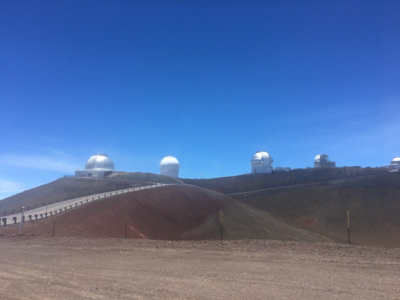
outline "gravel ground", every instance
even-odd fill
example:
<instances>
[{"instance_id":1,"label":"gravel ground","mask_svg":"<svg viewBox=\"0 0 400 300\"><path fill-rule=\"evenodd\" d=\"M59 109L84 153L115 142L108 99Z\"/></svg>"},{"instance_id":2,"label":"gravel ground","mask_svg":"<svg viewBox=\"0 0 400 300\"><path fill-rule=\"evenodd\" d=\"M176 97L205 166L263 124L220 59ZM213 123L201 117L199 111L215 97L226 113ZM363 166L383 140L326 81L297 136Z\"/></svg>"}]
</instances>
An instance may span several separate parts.
<instances>
[{"instance_id":1,"label":"gravel ground","mask_svg":"<svg viewBox=\"0 0 400 300\"><path fill-rule=\"evenodd\" d=\"M63 238L10 238L0 237L0 299L218 299L400 299L400 249L389 249L331 244L251 240L222 242L210 241L199 242L183 241L178 242L142 240Z\"/></svg>"}]
</instances>

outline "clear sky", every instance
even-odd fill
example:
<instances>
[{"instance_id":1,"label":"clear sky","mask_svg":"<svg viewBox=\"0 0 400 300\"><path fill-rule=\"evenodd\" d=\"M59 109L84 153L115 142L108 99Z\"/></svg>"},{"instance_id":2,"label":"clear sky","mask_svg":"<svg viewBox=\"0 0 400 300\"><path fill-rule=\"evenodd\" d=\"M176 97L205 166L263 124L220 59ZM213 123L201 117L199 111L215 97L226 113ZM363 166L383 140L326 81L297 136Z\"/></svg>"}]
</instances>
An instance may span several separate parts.
<instances>
[{"instance_id":1,"label":"clear sky","mask_svg":"<svg viewBox=\"0 0 400 300\"><path fill-rule=\"evenodd\" d=\"M296 1L112 1L86 0L0 1L0 199L21 191L46 183L82 168L92 154L107 153L113 160L117 170L159 173L158 163L166 155L176 156L181 163L180 177L188 178L231 176L250 172L250 159L256 151L267 151L274 159L274 165L301 168L312 166L315 155L325 153L340 166L380 166L389 164L392 158L400 155L400 1Z\"/></svg>"}]
</instances>

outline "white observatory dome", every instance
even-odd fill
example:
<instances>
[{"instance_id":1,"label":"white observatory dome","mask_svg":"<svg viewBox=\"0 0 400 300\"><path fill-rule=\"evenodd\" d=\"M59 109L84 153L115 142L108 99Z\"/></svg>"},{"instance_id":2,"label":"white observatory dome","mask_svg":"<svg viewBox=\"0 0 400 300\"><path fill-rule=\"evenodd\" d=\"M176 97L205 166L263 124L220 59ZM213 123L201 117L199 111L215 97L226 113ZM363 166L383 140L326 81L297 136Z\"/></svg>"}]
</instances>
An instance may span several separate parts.
<instances>
[{"instance_id":1,"label":"white observatory dome","mask_svg":"<svg viewBox=\"0 0 400 300\"><path fill-rule=\"evenodd\" d=\"M160 169L160 174L162 175L169 176L174 178L178 178L180 165L178 160L175 157L171 156L166 156L161 160L159 165Z\"/></svg>"},{"instance_id":2,"label":"white observatory dome","mask_svg":"<svg viewBox=\"0 0 400 300\"><path fill-rule=\"evenodd\" d=\"M86 164L85 169L88 170L88 169L93 170L97 169L106 170L110 170L114 171L115 169L114 164L110 157L108 155L104 154L97 154L99 155L94 155L90 157Z\"/></svg>"},{"instance_id":3,"label":"white observatory dome","mask_svg":"<svg viewBox=\"0 0 400 300\"><path fill-rule=\"evenodd\" d=\"M269 153L264 151L260 151L255 153L251 160L252 173L254 174L259 173L272 173L273 160Z\"/></svg>"},{"instance_id":4,"label":"white observatory dome","mask_svg":"<svg viewBox=\"0 0 400 300\"><path fill-rule=\"evenodd\" d=\"M315 156L314 162L317 163L325 162L329 161L329 156L325 154L317 154L319 155Z\"/></svg>"},{"instance_id":5,"label":"white observatory dome","mask_svg":"<svg viewBox=\"0 0 400 300\"><path fill-rule=\"evenodd\" d=\"M334 161L330 161L329 156L325 154L318 154L314 159L314 168L329 167L336 167L336 163Z\"/></svg>"},{"instance_id":6,"label":"white observatory dome","mask_svg":"<svg viewBox=\"0 0 400 300\"><path fill-rule=\"evenodd\" d=\"M391 161L391 165L400 165L400 157L396 157Z\"/></svg>"}]
</instances>

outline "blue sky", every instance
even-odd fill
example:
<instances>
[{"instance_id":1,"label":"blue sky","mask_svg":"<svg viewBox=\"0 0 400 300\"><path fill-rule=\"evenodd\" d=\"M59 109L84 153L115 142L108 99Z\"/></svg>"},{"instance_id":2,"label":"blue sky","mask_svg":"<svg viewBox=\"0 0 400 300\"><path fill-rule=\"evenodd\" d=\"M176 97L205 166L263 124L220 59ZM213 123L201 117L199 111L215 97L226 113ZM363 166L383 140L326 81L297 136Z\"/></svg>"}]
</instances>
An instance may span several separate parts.
<instances>
[{"instance_id":1,"label":"blue sky","mask_svg":"<svg viewBox=\"0 0 400 300\"><path fill-rule=\"evenodd\" d=\"M274 159L274 165L301 168L312 166L314 155L325 153L340 166L379 166L388 164L393 157L400 156L400 121L398 115L400 99L400 1L49 1L0 1L0 199L16 193L48 182L83 168L87 159L93 154L106 153L112 158L117 170L159 173L158 163L166 155L176 156L181 164L180 176L186 178L231 176L250 172L250 158L257 151L268 151Z\"/></svg>"}]
</instances>

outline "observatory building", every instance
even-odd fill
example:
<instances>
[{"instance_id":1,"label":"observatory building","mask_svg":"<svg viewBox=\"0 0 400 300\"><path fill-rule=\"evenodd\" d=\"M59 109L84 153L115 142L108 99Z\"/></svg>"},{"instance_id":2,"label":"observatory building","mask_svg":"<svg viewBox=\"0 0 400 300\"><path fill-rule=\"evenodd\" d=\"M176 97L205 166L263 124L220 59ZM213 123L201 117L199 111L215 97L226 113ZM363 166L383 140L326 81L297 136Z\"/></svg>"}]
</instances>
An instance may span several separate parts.
<instances>
[{"instance_id":1,"label":"observatory building","mask_svg":"<svg viewBox=\"0 0 400 300\"><path fill-rule=\"evenodd\" d=\"M179 176L179 170L180 166L179 162L175 157L171 156L166 156L161 160L159 165L160 167L160 174L174 178L178 178Z\"/></svg>"},{"instance_id":2,"label":"observatory building","mask_svg":"<svg viewBox=\"0 0 400 300\"><path fill-rule=\"evenodd\" d=\"M400 169L400 157L395 157L391 162L390 166L388 167L391 169Z\"/></svg>"},{"instance_id":3,"label":"observatory building","mask_svg":"<svg viewBox=\"0 0 400 300\"><path fill-rule=\"evenodd\" d=\"M104 154L97 154L99 155L94 155L90 157L85 166L85 170L81 171L82 170L77 170L75 173L75 177L103 177L112 173L115 169L114 164L110 157L108 155Z\"/></svg>"},{"instance_id":4,"label":"observatory building","mask_svg":"<svg viewBox=\"0 0 400 300\"><path fill-rule=\"evenodd\" d=\"M253 174L268 173L272 173L273 167L273 160L269 153L264 151L260 151L255 153L251 160L251 173Z\"/></svg>"},{"instance_id":5,"label":"observatory building","mask_svg":"<svg viewBox=\"0 0 400 300\"><path fill-rule=\"evenodd\" d=\"M314 168L329 167L336 167L336 163L329 160L329 156L325 154L319 154L315 157L314 162Z\"/></svg>"}]
</instances>

